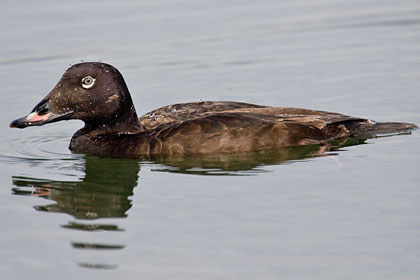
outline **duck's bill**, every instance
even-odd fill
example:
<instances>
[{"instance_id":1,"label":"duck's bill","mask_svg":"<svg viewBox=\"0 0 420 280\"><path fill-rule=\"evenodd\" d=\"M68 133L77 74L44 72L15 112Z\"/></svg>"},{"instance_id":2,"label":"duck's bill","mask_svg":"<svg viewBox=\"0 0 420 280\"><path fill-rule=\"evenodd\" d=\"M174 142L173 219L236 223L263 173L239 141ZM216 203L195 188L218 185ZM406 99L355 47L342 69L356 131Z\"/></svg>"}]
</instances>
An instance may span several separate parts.
<instances>
[{"instance_id":1,"label":"duck's bill","mask_svg":"<svg viewBox=\"0 0 420 280\"><path fill-rule=\"evenodd\" d=\"M67 113L59 114L53 113L50 109L48 100L44 100L35 106L35 107L29 114L21 118L15 120L11 122L10 127L13 128L23 128L31 126L40 126L45 124L69 119L75 112L73 111Z\"/></svg>"}]
</instances>

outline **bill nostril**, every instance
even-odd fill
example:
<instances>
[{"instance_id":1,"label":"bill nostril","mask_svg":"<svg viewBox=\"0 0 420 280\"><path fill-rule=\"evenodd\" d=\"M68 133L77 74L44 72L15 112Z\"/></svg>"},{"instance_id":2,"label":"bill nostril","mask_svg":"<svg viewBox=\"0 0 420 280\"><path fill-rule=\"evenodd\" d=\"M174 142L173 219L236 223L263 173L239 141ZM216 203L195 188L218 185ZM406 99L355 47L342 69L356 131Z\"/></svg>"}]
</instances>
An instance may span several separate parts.
<instances>
[{"instance_id":1,"label":"bill nostril","mask_svg":"<svg viewBox=\"0 0 420 280\"><path fill-rule=\"evenodd\" d=\"M50 106L48 100L43 100L38 104L36 105L32 112L35 112L40 116L44 115L50 112Z\"/></svg>"},{"instance_id":2,"label":"bill nostril","mask_svg":"<svg viewBox=\"0 0 420 280\"><path fill-rule=\"evenodd\" d=\"M46 108L43 108L38 111L38 115L42 116L43 115L47 114L50 110L49 109L45 107Z\"/></svg>"}]
</instances>

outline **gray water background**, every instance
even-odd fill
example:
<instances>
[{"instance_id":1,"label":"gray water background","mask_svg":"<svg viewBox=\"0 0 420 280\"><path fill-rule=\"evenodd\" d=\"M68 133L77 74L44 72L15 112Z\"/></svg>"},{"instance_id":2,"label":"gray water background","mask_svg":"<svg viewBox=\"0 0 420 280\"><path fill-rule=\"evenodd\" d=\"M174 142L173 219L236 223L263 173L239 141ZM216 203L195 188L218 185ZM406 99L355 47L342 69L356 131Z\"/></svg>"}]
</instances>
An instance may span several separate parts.
<instances>
[{"instance_id":1,"label":"gray water background","mask_svg":"<svg viewBox=\"0 0 420 280\"><path fill-rule=\"evenodd\" d=\"M10 121L27 113L49 92L69 65L82 61L104 61L117 67L124 75L139 115L167 104L203 100L233 100L276 106L300 107L334 111L381 121L404 121L420 124L420 1L319 1L191 1L6 1L0 2L0 220L2 228L0 242L0 278L5 279L291 279L420 279L420 133L366 140L366 144L343 148L329 156L274 162L238 160L233 168L193 166L179 168L184 162L172 164L149 161L111 160L71 153L67 148L71 135L83 124L77 120L22 130L9 129Z\"/></svg>"}]
</instances>

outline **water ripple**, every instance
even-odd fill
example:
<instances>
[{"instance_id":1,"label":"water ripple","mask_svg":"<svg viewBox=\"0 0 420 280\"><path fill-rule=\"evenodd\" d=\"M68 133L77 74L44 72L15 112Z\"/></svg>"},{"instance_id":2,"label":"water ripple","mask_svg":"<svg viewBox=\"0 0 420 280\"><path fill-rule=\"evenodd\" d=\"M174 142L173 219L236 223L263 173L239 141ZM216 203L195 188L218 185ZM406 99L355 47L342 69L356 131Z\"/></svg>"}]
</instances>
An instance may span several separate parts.
<instances>
[{"instance_id":1,"label":"water ripple","mask_svg":"<svg viewBox=\"0 0 420 280\"><path fill-rule=\"evenodd\" d=\"M30 135L22 135L20 138L13 135L4 140L0 149L0 163L8 168L14 168L14 176L46 176L50 179L69 180L79 179L83 177L84 173L84 155L71 153L67 148L69 140L69 135L43 135L40 133L33 135L33 130Z\"/></svg>"},{"instance_id":2,"label":"water ripple","mask_svg":"<svg viewBox=\"0 0 420 280\"><path fill-rule=\"evenodd\" d=\"M69 138L67 135L50 135L46 138L45 135L34 135L29 138L23 137L17 137L5 139L3 142L3 146L0 151L0 162L11 164L19 164L23 161L31 161L35 162L39 161L64 160L79 160L82 155L73 154L67 150Z\"/></svg>"},{"instance_id":3,"label":"water ripple","mask_svg":"<svg viewBox=\"0 0 420 280\"><path fill-rule=\"evenodd\" d=\"M83 249L102 250L116 250L125 248L125 245L115 244L110 244L96 243L76 242L72 242L71 244L73 248L79 249Z\"/></svg>"}]
</instances>

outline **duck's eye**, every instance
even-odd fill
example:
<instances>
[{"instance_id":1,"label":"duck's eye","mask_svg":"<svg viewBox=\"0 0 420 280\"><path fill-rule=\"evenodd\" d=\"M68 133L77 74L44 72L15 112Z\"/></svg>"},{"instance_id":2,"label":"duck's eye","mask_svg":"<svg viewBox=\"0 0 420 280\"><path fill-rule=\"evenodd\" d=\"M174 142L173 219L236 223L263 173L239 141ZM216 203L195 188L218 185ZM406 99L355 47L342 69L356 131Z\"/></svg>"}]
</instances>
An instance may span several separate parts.
<instances>
[{"instance_id":1,"label":"duck's eye","mask_svg":"<svg viewBox=\"0 0 420 280\"><path fill-rule=\"evenodd\" d=\"M95 82L95 78L94 78L90 76L86 76L88 77L84 77L81 81L82 85L83 88L88 89L92 88Z\"/></svg>"}]
</instances>

